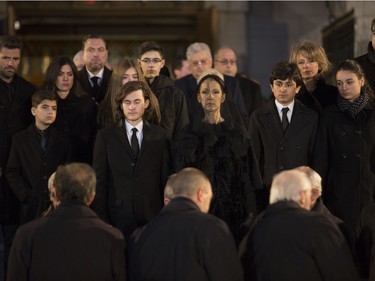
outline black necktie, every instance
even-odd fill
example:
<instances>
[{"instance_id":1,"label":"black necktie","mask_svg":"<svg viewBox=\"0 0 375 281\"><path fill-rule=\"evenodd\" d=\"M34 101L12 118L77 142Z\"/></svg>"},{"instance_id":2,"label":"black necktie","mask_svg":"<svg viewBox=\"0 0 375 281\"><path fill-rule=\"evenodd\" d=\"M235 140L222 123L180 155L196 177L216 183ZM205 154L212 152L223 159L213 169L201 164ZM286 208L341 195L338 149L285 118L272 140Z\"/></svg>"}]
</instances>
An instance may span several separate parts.
<instances>
[{"instance_id":1,"label":"black necktie","mask_svg":"<svg viewBox=\"0 0 375 281\"><path fill-rule=\"evenodd\" d=\"M285 131L289 124L288 118L287 117L287 113L289 110L289 108L287 107L283 108L282 109L282 125L283 131Z\"/></svg>"},{"instance_id":2,"label":"black necktie","mask_svg":"<svg viewBox=\"0 0 375 281\"><path fill-rule=\"evenodd\" d=\"M93 84L93 89L96 95L97 91L98 93L99 88L98 81L99 77L93 76L91 79L91 80Z\"/></svg>"},{"instance_id":3,"label":"black necktie","mask_svg":"<svg viewBox=\"0 0 375 281\"><path fill-rule=\"evenodd\" d=\"M46 135L45 131L40 131L41 140L40 138L41 147L43 151L43 153L46 149L47 142Z\"/></svg>"},{"instance_id":4,"label":"black necktie","mask_svg":"<svg viewBox=\"0 0 375 281\"><path fill-rule=\"evenodd\" d=\"M139 146L138 139L136 134L138 130L135 128L133 128L132 131L133 132L131 138L131 146L135 157L136 159L139 151Z\"/></svg>"}]
</instances>

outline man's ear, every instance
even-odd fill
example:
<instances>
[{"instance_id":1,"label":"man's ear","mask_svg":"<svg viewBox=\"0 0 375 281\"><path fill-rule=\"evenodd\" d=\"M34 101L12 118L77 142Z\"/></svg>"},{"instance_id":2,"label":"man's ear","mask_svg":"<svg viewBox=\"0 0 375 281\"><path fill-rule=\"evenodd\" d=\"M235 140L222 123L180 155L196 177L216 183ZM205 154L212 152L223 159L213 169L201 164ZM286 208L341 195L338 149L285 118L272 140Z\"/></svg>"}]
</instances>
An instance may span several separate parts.
<instances>
[{"instance_id":1,"label":"man's ear","mask_svg":"<svg viewBox=\"0 0 375 281\"><path fill-rule=\"evenodd\" d=\"M32 107L31 110L32 115L35 116L35 114L36 108L34 107Z\"/></svg>"},{"instance_id":2,"label":"man's ear","mask_svg":"<svg viewBox=\"0 0 375 281\"><path fill-rule=\"evenodd\" d=\"M316 188L312 188L311 191L311 204L314 204L318 198L319 198L320 194L319 190Z\"/></svg>"},{"instance_id":3,"label":"man's ear","mask_svg":"<svg viewBox=\"0 0 375 281\"><path fill-rule=\"evenodd\" d=\"M150 100L148 98L146 101L145 99L144 108L148 108L149 104L150 104Z\"/></svg>"},{"instance_id":4,"label":"man's ear","mask_svg":"<svg viewBox=\"0 0 375 281\"><path fill-rule=\"evenodd\" d=\"M94 200L96 193L94 192L90 198L87 203L87 207L88 205L89 207Z\"/></svg>"},{"instance_id":5,"label":"man's ear","mask_svg":"<svg viewBox=\"0 0 375 281\"><path fill-rule=\"evenodd\" d=\"M306 200L306 191L302 190L304 191L300 191L300 195L299 204L302 208L304 208Z\"/></svg>"}]
</instances>

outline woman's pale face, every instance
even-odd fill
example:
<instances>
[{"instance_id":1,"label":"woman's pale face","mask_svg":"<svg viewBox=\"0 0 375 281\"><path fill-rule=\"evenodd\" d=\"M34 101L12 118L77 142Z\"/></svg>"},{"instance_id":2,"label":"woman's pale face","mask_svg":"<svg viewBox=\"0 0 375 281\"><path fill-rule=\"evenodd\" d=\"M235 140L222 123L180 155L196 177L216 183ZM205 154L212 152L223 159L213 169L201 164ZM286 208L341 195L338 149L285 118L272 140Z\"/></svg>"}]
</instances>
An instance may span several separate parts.
<instances>
[{"instance_id":1,"label":"woman's pale face","mask_svg":"<svg viewBox=\"0 0 375 281\"><path fill-rule=\"evenodd\" d=\"M221 104L225 99L225 95L222 91L220 84L216 81L212 79L207 79L202 83L200 87L198 96L198 100L201 104L205 112L213 112L220 111Z\"/></svg>"},{"instance_id":2,"label":"woman's pale face","mask_svg":"<svg viewBox=\"0 0 375 281\"><path fill-rule=\"evenodd\" d=\"M139 79L138 74L135 68L134 67L130 67L125 73L122 79L122 85L123 85L131 81L138 81Z\"/></svg>"},{"instance_id":3,"label":"woman's pale face","mask_svg":"<svg viewBox=\"0 0 375 281\"><path fill-rule=\"evenodd\" d=\"M359 97L361 92L361 88L364 84L364 78L359 79L356 74L350 71L346 70L339 70L336 74L336 79L337 87L341 96L345 99L351 102L352 102L356 101L354 100Z\"/></svg>"},{"instance_id":4,"label":"woman's pale face","mask_svg":"<svg viewBox=\"0 0 375 281\"><path fill-rule=\"evenodd\" d=\"M297 56L297 65L301 74L303 80L304 79L312 79L316 77L319 71L319 66L318 62L314 61L308 56L306 52L300 52Z\"/></svg>"},{"instance_id":5,"label":"woman's pale face","mask_svg":"<svg viewBox=\"0 0 375 281\"><path fill-rule=\"evenodd\" d=\"M66 64L61 67L59 74L56 80L56 87L58 91L65 92L69 92L70 90L73 86L74 79L74 75L72 69L70 65Z\"/></svg>"}]
</instances>

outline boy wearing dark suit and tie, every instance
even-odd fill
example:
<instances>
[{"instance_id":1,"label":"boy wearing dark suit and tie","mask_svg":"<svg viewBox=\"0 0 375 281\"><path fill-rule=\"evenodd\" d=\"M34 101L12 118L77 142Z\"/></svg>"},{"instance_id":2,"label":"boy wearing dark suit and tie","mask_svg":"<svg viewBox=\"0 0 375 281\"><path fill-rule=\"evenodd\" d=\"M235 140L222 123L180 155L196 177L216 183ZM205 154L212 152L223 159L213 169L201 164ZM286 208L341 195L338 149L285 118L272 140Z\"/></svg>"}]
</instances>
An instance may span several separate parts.
<instances>
[{"instance_id":1,"label":"boy wearing dark suit and tie","mask_svg":"<svg viewBox=\"0 0 375 281\"><path fill-rule=\"evenodd\" d=\"M163 190L170 171L169 146L167 139L166 131L160 127L147 122L156 105L150 99L150 92L146 84L140 81L131 81L121 87L115 99L114 114L117 120L117 124L103 129L98 132L94 149L93 166L97 176L97 194L92 206L93 210L103 219L122 231L127 240L136 228L145 224L158 214L163 204Z\"/></svg>"},{"instance_id":2,"label":"boy wearing dark suit and tie","mask_svg":"<svg viewBox=\"0 0 375 281\"><path fill-rule=\"evenodd\" d=\"M268 204L268 196L273 176L280 171L291 169L302 165L309 166L313 166L313 162L315 142L318 125L318 116L316 113L302 105L295 97L300 88L302 81L298 68L295 64L284 62L279 62L274 68L271 74L270 81L270 86L275 98L259 108L252 114L250 122L250 131L253 148L257 158L264 185L263 193L260 196L261 208Z\"/></svg>"},{"instance_id":3,"label":"boy wearing dark suit and tie","mask_svg":"<svg viewBox=\"0 0 375 281\"><path fill-rule=\"evenodd\" d=\"M58 166L69 161L71 156L69 143L62 134L52 127L49 126L55 121L57 112L57 98L55 94L48 90L38 90L32 97L32 105L31 112L35 119L35 123L31 125L27 128L17 133L13 137L10 153L7 165L6 176L11 188L21 203L21 209L20 220L21 224L25 223L39 217L48 207L50 203L48 187L48 180L51 174L56 170Z\"/></svg>"}]
</instances>

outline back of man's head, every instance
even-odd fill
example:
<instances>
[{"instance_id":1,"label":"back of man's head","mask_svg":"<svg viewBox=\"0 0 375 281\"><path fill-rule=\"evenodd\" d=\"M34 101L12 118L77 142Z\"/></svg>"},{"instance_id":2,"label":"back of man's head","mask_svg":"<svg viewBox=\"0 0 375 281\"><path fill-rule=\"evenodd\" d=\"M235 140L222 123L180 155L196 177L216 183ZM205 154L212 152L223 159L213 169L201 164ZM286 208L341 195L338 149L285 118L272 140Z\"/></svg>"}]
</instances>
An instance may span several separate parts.
<instances>
[{"instance_id":1,"label":"back of man's head","mask_svg":"<svg viewBox=\"0 0 375 281\"><path fill-rule=\"evenodd\" d=\"M296 170L289 170L278 173L274 178L271 186L270 197L270 204L272 204L281 201L293 201L297 203L302 207L306 209L310 209L311 194L311 190L312 186L307 176L303 172Z\"/></svg>"},{"instance_id":2,"label":"back of man's head","mask_svg":"<svg viewBox=\"0 0 375 281\"><path fill-rule=\"evenodd\" d=\"M176 176L176 174L173 174L169 176L168 180L164 189L164 205L170 204L168 203L176 196L173 187L174 189L175 184L174 183Z\"/></svg>"},{"instance_id":3,"label":"back of man's head","mask_svg":"<svg viewBox=\"0 0 375 281\"><path fill-rule=\"evenodd\" d=\"M209 207L212 196L211 184L209 180L205 174L199 170L195 168L188 167L178 172L174 177L171 186L174 192L174 197L185 197L190 199L196 203L202 212L208 212Z\"/></svg>"},{"instance_id":4,"label":"back of man's head","mask_svg":"<svg viewBox=\"0 0 375 281\"><path fill-rule=\"evenodd\" d=\"M88 205L92 202L95 194L96 184L96 176L94 171L88 164L82 163L71 163L63 166L59 166L56 172L54 181L54 185L56 192L56 196L57 200L61 202L68 201L78 201Z\"/></svg>"}]
</instances>

